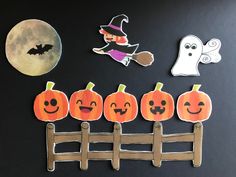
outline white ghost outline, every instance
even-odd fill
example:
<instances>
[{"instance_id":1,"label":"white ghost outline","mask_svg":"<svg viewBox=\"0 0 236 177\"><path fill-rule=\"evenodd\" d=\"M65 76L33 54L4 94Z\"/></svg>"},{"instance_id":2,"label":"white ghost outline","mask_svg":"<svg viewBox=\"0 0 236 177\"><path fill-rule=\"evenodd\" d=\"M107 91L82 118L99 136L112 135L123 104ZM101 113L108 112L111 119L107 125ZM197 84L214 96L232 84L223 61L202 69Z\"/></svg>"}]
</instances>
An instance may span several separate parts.
<instances>
[{"instance_id":1,"label":"white ghost outline","mask_svg":"<svg viewBox=\"0 0 236 177\"><path fill-rule=\"evenodd\" d=\"M221 60L221 56L219 52L219 51L221 47L221 41L218 39L214 38L207 42L204 46L202 42L197 36L193 35L187 35L181 40L179 49L179 53L176 61L174 65L171 70L172 75L175 76L200 76L199 69L198 71L198 66L199 62L206 64L213 63L217 63ZM197 48L192 48L192 47L195 43L196 47ZM185 46L188 45L188 47Z\"/></svg>"}]
</instances>

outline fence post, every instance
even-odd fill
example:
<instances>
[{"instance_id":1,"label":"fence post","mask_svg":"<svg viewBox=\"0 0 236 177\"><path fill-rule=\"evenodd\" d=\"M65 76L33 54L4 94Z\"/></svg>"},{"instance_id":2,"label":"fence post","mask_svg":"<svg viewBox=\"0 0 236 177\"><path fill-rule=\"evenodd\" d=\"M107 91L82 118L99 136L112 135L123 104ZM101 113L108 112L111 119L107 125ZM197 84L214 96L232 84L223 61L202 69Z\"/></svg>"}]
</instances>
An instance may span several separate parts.
<instances>
[{"instance_id":1,"label":"fence post","mask_svg":"<svg viewBox=\"0 0 236 177\"><path fill-rule=\"evenodd\" d=\"M115 123L114 127L113 136L113 154L112 163L113 169L118 170L119 170L120 166L120 146L121 146L120 142L121 138L122 128L120 124L121 123Z\"/></svg>"},{"instance_id":2,"label":"fence post","mask_svg":"<svg viewBox=\"0 0 236 177\"><path fill-rule=\"evenodd\" d=\"M194 168L195 167L199 167L201 166L202 158L202 148L203 132L203 127L202 123L196 123L194 126L194 134L193 151L194 156L193 161Z\"/></svg>"},{"instance_id":3,"label":"fence post","mask_svg":"<svg viewBox=\"0 0 236 177\"><path fill-rule=\"evenodd\" d=\"M80 168L83 170L87 170L88 168L88 160L89 144L89 137L90 127L88 122L83 122L81 125L81 151L80 149L81 153L81 157Z\"/></svg>"},{"instance_id":4,"label":"fence post","mask_svg":"<svg viewBox=\"0 0 236 177\"><path fill-rule=\"evenodd\" d=\"M153 161L152 161L154 166L157 167L161 167L161 163L162 163L161 159L162 149L162 135L163 131L162 124L159 122L155 122L153 128L153 144L152 148L153 156Z\"/></svg>"},{"instance_id":5,"label":"fence post","mask_svg":"<svg viewBox=\"0 0 236 177\"><path fill-rule=\"evenodd\" d=\"M47 155L47 167L48 171L52 171L51 172L55 170L54 152L54 138L55 128L54 124L50 123L48 123L46 127L46 139Z\"/></svg>"}]
</instances>

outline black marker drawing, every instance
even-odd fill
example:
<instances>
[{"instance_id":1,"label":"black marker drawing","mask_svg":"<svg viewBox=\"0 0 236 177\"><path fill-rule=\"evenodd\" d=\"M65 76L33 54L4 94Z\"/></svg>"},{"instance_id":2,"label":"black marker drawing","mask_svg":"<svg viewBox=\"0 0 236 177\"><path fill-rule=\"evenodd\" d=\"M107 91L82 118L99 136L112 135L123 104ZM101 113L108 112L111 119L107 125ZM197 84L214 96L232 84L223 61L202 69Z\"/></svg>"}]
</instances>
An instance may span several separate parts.
<instances>
[{"instance_id":1,"label":"black marker drawing","mask_svg":"<svg viewBox=\"0 0 236 177\"><path fill-rule=\"evenodd\" d=\"M53 48L53 45L49 44L45 44L44 47L41 43L40 45L36 45L36 48L31 48L27 53L27 54L32 55L38 55L36 54L40 55L44 54L44 53L49 51L49 50Z\"/></svg>"}]
</instances>

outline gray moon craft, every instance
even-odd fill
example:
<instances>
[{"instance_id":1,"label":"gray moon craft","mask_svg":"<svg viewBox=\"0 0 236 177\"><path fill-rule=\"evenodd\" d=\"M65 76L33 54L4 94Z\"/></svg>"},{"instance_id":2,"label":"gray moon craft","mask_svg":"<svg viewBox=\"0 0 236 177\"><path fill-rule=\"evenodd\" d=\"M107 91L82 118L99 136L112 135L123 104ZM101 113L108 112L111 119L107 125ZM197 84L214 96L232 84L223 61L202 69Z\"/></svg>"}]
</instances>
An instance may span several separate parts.
<instances>
[{"instance_id":1,"label":"gray moon craft","mask_svg":"<svg viewBox=\"0 0 236 177\"><path fill-rule=\"evenodd\" d=\"M40 20L34 19L28 19L30 20L25 20L15 25L10 31L7 36L6 41L5 48L6 56L10 64L16 69L22 73L31 76L39 76L47 73L53 69L56 66L60 59L62 51L62 47L61 40L57 32L52 26L45 22Z\"/></svg>"}]
</instances>

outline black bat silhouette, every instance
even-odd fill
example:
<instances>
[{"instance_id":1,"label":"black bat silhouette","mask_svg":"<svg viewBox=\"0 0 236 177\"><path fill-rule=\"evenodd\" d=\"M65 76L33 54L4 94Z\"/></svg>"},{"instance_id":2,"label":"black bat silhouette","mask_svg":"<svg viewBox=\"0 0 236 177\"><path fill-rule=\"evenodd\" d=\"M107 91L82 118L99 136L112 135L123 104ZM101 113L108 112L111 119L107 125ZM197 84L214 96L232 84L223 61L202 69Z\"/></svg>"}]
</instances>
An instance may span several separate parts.
<instances>
[{"instance_id":1,"label":"black bat silhouette","mask_svg":"<svg viewBox=\"0 0 236 177\"><path fill-rule=\"evenodd\" d=\"M27 53L27 54L32 55L38 55L36 54L40 55L44 54L44 53L49 51L49 50L53 48L53 45L49 44L45 44L43 48L42 44L39 45L36 45L36 48L31 48Z\"/></svg>"}]
</instances>

